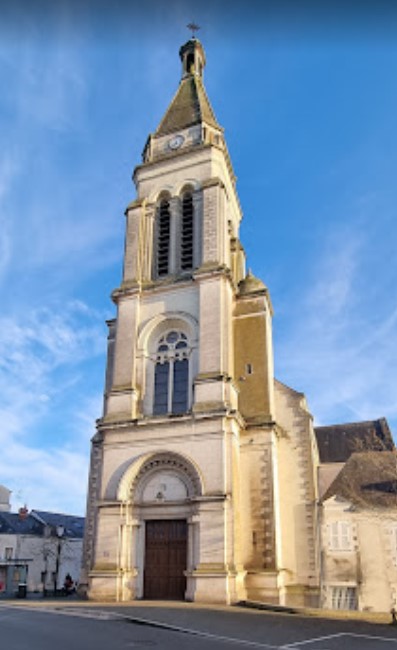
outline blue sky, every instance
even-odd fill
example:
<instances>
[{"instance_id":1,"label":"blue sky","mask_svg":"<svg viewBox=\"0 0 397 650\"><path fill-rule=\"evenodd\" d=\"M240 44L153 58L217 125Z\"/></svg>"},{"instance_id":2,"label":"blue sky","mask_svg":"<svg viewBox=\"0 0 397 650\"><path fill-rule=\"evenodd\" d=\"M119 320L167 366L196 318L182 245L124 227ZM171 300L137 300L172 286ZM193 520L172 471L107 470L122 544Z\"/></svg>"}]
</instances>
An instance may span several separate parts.
<instances>
[{"instance_id":1,"label":"blue sky","mask_svg":"<svg viewBox=\"0 0 397 650\"><path fill-rule=\"evenodd\" d=\"M190 36L184 25L194 19L202 26L199 36L206 50L205 84L219 122L224 126L244 214L241 234L251 268L270 288L274 309L275 376L306 395L317 424L334 423L386 416L397 433L397 85L397 13L394 2L285 2L201 2L193 16L183 2L20 2L0 6L0 284L2 300L0 335L0 482L13 490L13 506L84 513L90 439L101 411L106 341L105 319L115 315L109 294L120 282L126 204L135 197L131 176L149 133L156 128L175 91L180 77L179 47Z\"/></svg>"}]
</instances>

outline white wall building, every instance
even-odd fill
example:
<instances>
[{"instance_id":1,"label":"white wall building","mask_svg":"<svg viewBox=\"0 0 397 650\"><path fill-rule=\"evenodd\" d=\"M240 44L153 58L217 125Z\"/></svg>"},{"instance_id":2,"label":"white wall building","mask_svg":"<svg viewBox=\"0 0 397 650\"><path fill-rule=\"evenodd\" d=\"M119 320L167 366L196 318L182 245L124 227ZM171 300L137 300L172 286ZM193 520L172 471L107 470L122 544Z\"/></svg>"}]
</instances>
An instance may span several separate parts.
<instances>
[{"instance_id":1,"label":"white wall building","mask_svg":"<svg viewBox=\"0 0 397 650\"><path fill-rule=\"evenodd\" d=\"M397 609L397 472L396 468L397 456L395 452L363 451L352 454L323 497L320 508L321 528L321 606L332 609L358 609L366 611L389 611L393 608Z\"/></svg>"},{"instance_id":2,"label":"white wall building","mask_svg":"<svg viewBox=\"0 0 397 650\"><path fill-rule=\"evenodd\" d=\"M0 511L0 595L13 596L18 593L19 585L26 585L27 592L47 592L51 594L61 589L68 572L76 583L79 579L81 567L84 526L84 518L33 510L29 513L26 508L21 508L18 513L12 513L6 510Z\"/></svg>"}]
</instances>

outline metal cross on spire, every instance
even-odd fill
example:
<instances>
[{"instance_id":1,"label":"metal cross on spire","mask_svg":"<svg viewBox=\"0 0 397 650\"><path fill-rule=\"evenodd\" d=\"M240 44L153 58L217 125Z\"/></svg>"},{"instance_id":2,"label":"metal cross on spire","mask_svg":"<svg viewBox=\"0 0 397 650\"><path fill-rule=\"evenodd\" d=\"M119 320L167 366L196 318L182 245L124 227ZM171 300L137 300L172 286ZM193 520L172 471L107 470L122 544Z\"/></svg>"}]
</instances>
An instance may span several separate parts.
<instances>
[{"instance_id":1,"label":"metal cross on spire","mask_svg":"<svg viewBox=\"0 0 397 650\"><path fill-rule=\"evenodd\" d=\"M200 28L200 26L193 22L189 23L186 27L192 31L192 37L194 40L195 36L195 32L197 32Z\"/></svg>"}]
</instances>

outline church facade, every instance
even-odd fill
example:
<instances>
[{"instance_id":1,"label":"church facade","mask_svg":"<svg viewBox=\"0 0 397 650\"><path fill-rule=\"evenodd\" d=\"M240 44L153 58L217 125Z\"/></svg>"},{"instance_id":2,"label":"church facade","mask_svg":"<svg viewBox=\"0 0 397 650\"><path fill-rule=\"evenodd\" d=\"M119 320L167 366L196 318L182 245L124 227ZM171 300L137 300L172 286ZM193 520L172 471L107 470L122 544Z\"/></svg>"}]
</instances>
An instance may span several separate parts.
<instances>
[{"instance_id":1,"label":"church facade","mask_svg":"<svg viewBox=\"0 0 397 650\"><path fill-rule=\"evenodd\" d=\"M317 515L319 458L313 422L304 395L275 380L273 371L272 306L268 287L246 270L245 252L239 238L241 212L234 174L223 132L213 112L202 81L206 55L200 42L193 37L180 49L182 76L176 93L156 131L148 137L141 162L133 172L137 198L128 206L122 283L112 294L118 316L109 322L108 351L104 408L92 446L82 583L86 582L89 598L125 601L143 598L182 599L200 602L231 603L247 599L281 604L315 606L320 603L320 568Z\"/></svg>"}]
</instances>

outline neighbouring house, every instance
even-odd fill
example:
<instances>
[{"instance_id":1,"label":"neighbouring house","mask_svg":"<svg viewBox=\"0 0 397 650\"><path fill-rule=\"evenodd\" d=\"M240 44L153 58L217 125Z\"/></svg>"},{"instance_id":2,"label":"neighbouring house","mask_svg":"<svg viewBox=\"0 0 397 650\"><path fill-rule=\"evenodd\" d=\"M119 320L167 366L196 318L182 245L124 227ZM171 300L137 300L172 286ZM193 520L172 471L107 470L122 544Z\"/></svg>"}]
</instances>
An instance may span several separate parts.
<instances>
[{"instance_id":1,"label":"neighbouring house","mask_svg":"<svg viewBox=\"0 0 397 650\"><path fill-rule=\"evenodd\" d=\"M62 588L66 573L70 574L74 580L78 581L80 573L84 527L84 518L36 510L29 511L21 507L18 513L13 513L3 507L0 511L0 593L9 596L17 595L20 585L26 585L27 592L47 592L51 593Z\"/></svg>"},{"instance_id":2,"label":"neighbouring house","mask_svg":"<svg viewBox=\"0 0 397 650\"><path fill-rule=\"evenodd\" d=\"M386 419L320 427L315 429L319 454L318 479L320 501L319 514L321 606L333 609L351 609L388 611L397 604L397 456L393 440Z\"/></svg>"}]
</instances>

